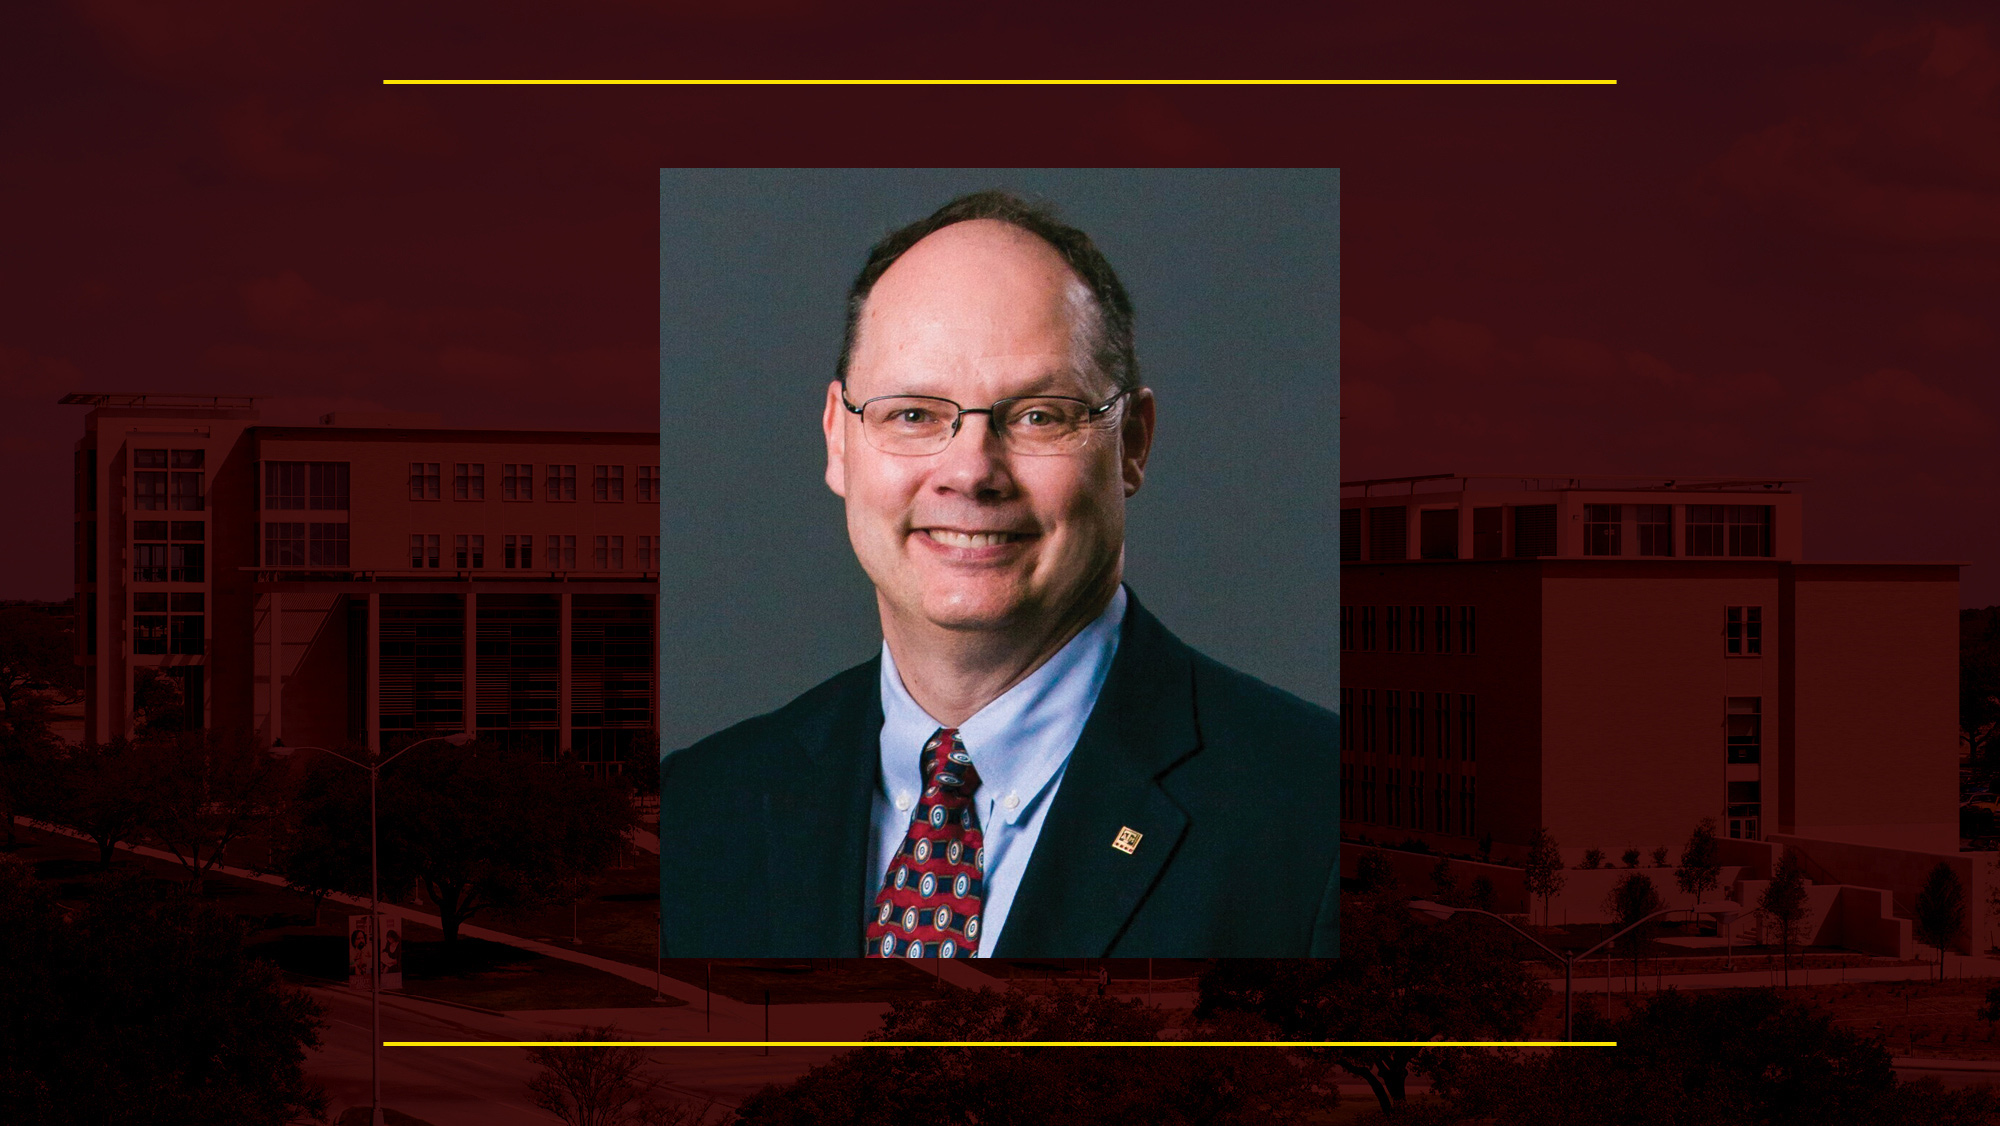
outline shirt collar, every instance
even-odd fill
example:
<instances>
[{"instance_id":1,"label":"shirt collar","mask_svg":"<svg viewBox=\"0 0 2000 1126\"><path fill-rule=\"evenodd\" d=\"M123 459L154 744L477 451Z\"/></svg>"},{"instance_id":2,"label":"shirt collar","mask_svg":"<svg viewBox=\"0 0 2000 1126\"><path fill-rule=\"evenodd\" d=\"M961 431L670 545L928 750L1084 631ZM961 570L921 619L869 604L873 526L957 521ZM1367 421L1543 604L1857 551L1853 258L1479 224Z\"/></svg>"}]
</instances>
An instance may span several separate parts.
<instances>
[{"instance_id":1,"label":"shirt collar","mask_svg":"<svg viewBox=\"0 0 2000 1126\"><path fill-rule=\"evenodd\" d=\"M959 726L959 736L979 773L981 804L1010 824L1028 815L1068 758L1098 697L1117 647L1128 595L1121 583L1105 611L1085 627L1051 658ZM922 787L917 751L942 724L927 714L907 692L885 640L882 652L880 687L884 718L881 741L881 783L884 795L904 809Z\"/></svg>"}]
</instances>

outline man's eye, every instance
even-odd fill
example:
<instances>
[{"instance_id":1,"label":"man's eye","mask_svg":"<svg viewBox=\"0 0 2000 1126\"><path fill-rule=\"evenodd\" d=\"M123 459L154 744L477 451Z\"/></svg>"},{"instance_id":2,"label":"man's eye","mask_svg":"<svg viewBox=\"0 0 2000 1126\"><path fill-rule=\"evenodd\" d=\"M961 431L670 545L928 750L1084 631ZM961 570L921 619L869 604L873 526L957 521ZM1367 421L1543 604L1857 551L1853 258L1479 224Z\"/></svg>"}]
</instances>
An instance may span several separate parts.
<instances>
[{"instance_id":1,"label":"man's eye","mask_svg":"<svg viewBox=\"0 0 2000 1126\"><path fill-rule=\"evenodd\" d=\"M904 408L892 414L892 421L901 425L921 425L933 421L934 416L931 411L921 408Z\"/></svg>"}]
</instances>

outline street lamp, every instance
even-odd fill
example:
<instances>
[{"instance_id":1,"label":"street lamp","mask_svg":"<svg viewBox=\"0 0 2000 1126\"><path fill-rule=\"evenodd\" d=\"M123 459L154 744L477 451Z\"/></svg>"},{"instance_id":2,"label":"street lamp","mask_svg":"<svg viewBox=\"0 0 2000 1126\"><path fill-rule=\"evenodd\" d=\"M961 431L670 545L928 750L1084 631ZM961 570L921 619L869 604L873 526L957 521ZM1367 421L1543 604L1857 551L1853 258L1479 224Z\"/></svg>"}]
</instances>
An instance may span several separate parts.
<instances>
[{"instance_id":1,"label":"street lamp","mask_svg":"<svg viewBox=\"0 0 2000 1126\"><path fill-rule=\"evenodd\" d=\"M1444 921L1459 913L1482 915L1497 920L1516 932L1562 964L1565 972L1564 1007L1564 1040L1573 1040L1572 1000L1574 963L1591 955L1658 916L1684 910L1696 913L1732 917L1740 912L1738 905L1726 901L1692 907L1670 907L1651 912L1581 953L1568 954L1555 950L1501 915L1477 908L1447 906L1430 900L1413 900L1407 904L1412 913L1439 921Z\"/></svg>"},{"instance_id":2,"label":"street lamp","mask_svg":"<svg viewBox=\"0 0 2000 1126\"><path fill-rule=\"evenodd\" d=\"M371 943L371 1008L373 1032L371 1040L372 1111L371 1126L386 1126L381 1095L379 1054L382 1037L380 1023L380 986L382 954L379 915L379 852L377 810L377 797L380 769L412 749L434 741L462 747L473 740L472 733L460 732L415 741L385 759L376 751L372 751L367 761L358 760L337 751L321 747L285 747L281 738L272 745L270 752L274 757L285 758L299 751L312 750L333 756L368 771L370 786L371 910L369 920Z\"/></svg>"}]
</instances>

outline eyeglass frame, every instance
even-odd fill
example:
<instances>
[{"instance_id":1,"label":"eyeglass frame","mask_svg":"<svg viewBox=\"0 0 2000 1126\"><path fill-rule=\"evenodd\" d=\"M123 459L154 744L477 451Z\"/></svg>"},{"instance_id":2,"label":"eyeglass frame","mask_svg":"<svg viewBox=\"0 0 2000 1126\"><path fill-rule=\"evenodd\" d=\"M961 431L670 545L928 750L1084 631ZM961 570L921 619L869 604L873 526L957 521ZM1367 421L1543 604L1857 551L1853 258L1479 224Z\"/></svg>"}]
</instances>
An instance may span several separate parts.
<instances>
[{"instance_id":1,"label":"eyeglass frame","mask_svg":"<svg viewBox=\"0 0 2000 1126\"><path fill-rule=\"evenodd\" d=\"M1056 399L1086 406L1087 414L1081 426L1088 426L1135 389L1123 387L1101 404L1093 406L1086 400L1072 396L1043 394L1023 394L996 400L986 408L965 408L954 400L940 396L903 393L875 396L856 406L847 399L845 380L841 380L840 398L844 409L860 418L870 403L892 399L926 399L950 404L958 412L951 426L951 436L935 451L923 454L894 452L875 447L880 452L893 456L924 457L944 452L960 431L965 416L969 414L986 414L990 425L996 411L1003 405L1028 399ZM1026 456L1058 456L1052 454ZM1002 433L1003 444L1008 441Z\"/></svg>"}]
</instances>

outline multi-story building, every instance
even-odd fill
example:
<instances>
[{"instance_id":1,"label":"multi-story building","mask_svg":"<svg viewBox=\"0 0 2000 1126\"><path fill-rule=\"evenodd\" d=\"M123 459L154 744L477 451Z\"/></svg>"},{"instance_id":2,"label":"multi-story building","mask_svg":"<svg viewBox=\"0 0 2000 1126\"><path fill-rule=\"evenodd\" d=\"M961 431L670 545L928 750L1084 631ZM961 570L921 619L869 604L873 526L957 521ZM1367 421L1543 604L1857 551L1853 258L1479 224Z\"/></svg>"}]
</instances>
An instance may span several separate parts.
<instances>
[{"instance_id":1,"label":"multi-story building","mask_svg":"<svg viewBox=\"0 0 2000 1126\"><path fill-rule=\"evenodd\" d=\"M90 407L74 458L78 660L86 667L85 739L130 735L140 720L134 691L162 674L178 685L187 720L275 744L375 747L427 734L466 731L590 759L611 759L655 727L659 461L657 433L442 429L434 416L332 414L318 426L264 426L246 397L75 393L61 401Z\"/></svg>"},{"instance_id":2,"label":"multi-story building","mask_svg":"<svg viewBox=\"0 0 2000 1126\"><path fill-rule=\"evenodd\" d=\"M1496 854L1507 856L1546 826L1569 854L1679 845L1702 816L1733 837L1787 835L1947 853L1957 849L1955 685L1958 564L1805 561L1799 497L1783 479L1438 476L1343 482L1342 525L1343 824L1347 833L1467 852L1490 835Z\"/></svg>"}]
</instances>

